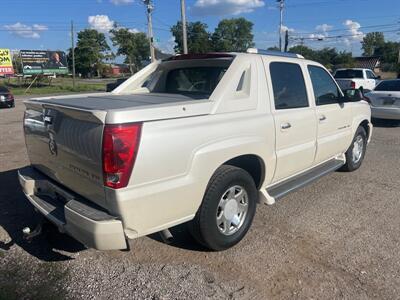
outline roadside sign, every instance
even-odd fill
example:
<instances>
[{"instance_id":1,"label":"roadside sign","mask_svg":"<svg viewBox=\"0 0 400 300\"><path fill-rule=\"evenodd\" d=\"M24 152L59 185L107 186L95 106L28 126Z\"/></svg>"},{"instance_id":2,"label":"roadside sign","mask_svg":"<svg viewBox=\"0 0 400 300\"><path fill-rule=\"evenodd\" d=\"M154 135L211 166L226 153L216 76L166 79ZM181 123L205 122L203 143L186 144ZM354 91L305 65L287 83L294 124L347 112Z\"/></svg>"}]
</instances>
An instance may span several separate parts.
<instances>
[{"instance_id":1,"label":"roadside sign","mask_svg":"<svg viewBox=\"0 0 400 300\"><path fill-rule=\"evenodd\" d=\"M65 52L61 51L54 51L32 50L21 50L20 53L23 69L23 74L28 75L33 75L42 74L46 75L59 74L68 74L68 69L66 56Z\"/></svg>"},{"instance_id":2,"label":"roadside sign","mask_svg":"<svg viewBox=\"0 0 400 300\"><path fill-rule=\"evenodd\" d=\"M9 49L0 49L0 75L13 75L14 73L14 71L12 63L11 53Z\"/></svg>"}]
</instances>

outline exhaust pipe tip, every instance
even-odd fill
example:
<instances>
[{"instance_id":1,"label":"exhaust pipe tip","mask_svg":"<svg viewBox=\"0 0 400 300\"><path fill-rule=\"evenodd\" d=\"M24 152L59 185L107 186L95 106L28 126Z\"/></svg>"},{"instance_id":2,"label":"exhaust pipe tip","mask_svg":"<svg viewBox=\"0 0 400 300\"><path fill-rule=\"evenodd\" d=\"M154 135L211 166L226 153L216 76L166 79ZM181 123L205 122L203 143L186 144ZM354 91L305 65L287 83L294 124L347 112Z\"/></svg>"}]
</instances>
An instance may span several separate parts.
<instances>
[{"instance_id":1,"label":"exhaust pipe tip","mask_svg":"<svg viewBox=\"0 0 400 300\"><path fill-rule=\"evenodd\" d=\"M160 231L160 235L165 244L170 244L172 243L174 238L173 237L173 236L169 230L170 229L167 229Z\"/></svg>"}]
</instances>

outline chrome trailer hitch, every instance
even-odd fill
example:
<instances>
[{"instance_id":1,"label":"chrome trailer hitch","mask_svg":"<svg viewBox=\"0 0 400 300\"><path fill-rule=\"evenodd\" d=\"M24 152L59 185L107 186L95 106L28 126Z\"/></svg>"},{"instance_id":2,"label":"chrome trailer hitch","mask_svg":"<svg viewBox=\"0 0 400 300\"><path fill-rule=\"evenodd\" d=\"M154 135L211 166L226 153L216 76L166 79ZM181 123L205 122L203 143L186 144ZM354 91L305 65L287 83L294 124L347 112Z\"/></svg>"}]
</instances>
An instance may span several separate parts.
<instances>
[{"instance_id":1,"label":"chrome trailer hitch","mask_svg":"<svg viewBox=\"0 0 400 300\"><path fill-rule=\"evenodd\" d=\"M22 229L23 237L23 238L29 242L34 238L42 233L43 226L45 222L44 218L42 217L37 224L33 230L29 227L25 227Z\"/></svg>"}]
</instances>

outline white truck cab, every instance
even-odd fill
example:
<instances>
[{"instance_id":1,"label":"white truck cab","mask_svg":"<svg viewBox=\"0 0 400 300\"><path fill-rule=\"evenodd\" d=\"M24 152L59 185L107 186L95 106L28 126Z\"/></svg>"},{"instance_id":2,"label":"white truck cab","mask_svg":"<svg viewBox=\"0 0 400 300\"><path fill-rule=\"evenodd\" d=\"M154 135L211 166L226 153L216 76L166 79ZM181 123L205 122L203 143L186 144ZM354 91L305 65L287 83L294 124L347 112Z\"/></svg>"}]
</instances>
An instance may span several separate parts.
<instances>
[{"instance_id":1,"label":"white truck cab","mask_svg":"<svg viewBox=\"0 0 400 300\"><path fill-rule=\"evenodd\" d=\"M343 94L334 79L322 65L293 54L251 49L246 53L216 53L197 55L183 55L152 63L110 93L39 98L25 101L26 109L24 120L26 143L31 166L20 170L19 177L24 193L36 209L62 231L69 234L87 246L103 250L128 248L127 240L157 232L163 232L176 225L187 222L192 233L199 242L212 250L223 250L237 244L250 228L258 202L272 205L287 194L339 168L352 172L361 166L372 131L370 106L360 98L349 93Z\"/></svg>"}]
</instances>

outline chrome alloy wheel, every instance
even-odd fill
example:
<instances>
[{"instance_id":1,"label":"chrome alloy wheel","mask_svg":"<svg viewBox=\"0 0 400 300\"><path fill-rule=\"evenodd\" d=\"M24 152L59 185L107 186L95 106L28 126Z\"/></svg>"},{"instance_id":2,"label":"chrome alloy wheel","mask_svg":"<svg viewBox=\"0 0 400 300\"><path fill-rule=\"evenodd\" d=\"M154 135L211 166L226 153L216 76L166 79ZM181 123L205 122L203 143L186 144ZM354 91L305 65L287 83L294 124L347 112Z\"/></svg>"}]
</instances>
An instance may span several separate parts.
<instances>
[{"instance_id":1,"label":"chrome alloy wheel","mask_svg":"<svg viewBox=\"0 0 400 300\"><path fill-rule=\"evenodd\" d=\"M364 141L362 136L360 135L358 135L355 140L353 144L352 157L353 163L357 164L361 159L363 154L364 148Z\"/></svg>"},{"instance_id":2,"label":"chrome alloy wheel","mask_svg":"<svg viewBox=\"0 0 400 300\"><path fill-rule=\"evenodd\" d=\"M228 236L233 234L239 230L243 224L246 218L249 204L249 200L248 195L245 189L239 185L235 185L227 189L223 194L221 198L217 208L216 219L218 230L223 234Z\"/></svg>"}]
</instances>

